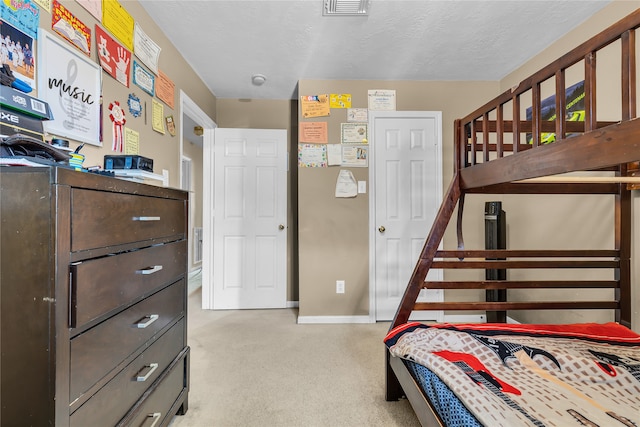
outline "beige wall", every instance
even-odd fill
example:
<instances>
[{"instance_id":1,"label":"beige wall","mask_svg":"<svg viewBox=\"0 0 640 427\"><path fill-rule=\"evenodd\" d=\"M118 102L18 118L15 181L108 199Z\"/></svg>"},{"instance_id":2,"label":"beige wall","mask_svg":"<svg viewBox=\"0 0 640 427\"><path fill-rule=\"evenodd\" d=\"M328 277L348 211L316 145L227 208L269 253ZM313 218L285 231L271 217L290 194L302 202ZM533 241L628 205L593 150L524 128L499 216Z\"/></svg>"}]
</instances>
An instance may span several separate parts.
<instances>
[{"instance_id":1,"label":"beige wall","mask_svg":"<svg viewBox=\"0 0 640 427\"><path fill-rule=\"evenodd\" d=\"M205 113L215 120L216 116L216 98L195 73L159 28L155 24L137 1L127 1L122 4L144 30L162 49L159 61L159 69L167 75L175 84L175 110L164 105L164 116L173 115L177 128L176 136L172 136L167 132L163 135L152 130L150 110L140 116L136 118L131 115L126 107L129 94L133 93L140 98L144 108L151 109L151 96L133 83L127 88L105 73L102 73L103 93L103 138L102 147L87 145L81 151L86 157L84 166L103 165L103 155L117 154L111 150L113 132L107 106L114 101L118 101L125 109L126 126L140 133L140 155L154 159L154 173L162 174L163 169L169 170L169 185L178 188L180 184L179 174L180 154L179 132L181 117L179 106L180 90L184 91ZM94 26L98 21L76 2L66 1L63 5L94 32ZM51 33L51 15L41 9L40 18L40 26ZM97 62L96 49L92 49L91 58ZM72 141L70 145L74 148L78 144ZM95 39L91 42L95 47Z\"/></svg>"},{"instance_id":2,"label":"beige wall","mask_svg":"<svg viewBox=\"0 0 640 427\"><path fill-rule=\"evenodd\" d=\"M361 194L351 199L338 199L334 197L335 184L340 167L333 166L326 168L298 168L298 182L299 248L300 264L299 268L300 316L361 316L369 314L369 251L368 194ZM368 89L395 89L397 94L397 110L443 111L443 191L448 187L453 171L453 121L490 99L498 92L498 82L459 82L328 80L300 80L299 85L299 95L334 93L348 93L352 95L352 107L366 108ZM346 122L346 110L332 109L329 117L305 119L309 121L328 121L329 143L337 143L340 139L340 123ZM368 181L368 168L350 168L357 180ZM335 294L336 280L346 280L346 294ZM456 243L445 243L451 247Z\"/></svg>"},{"instance_id":3,"label":"beige wall","mask_svg":"<svg viewBox=\"0 0 640 427\"><path fill-rule=\"evenodd\" d=\"M323 169L299 168L299 198L300 316L345 316L368 315L368 195L359 195L354 199L335 199L333 193L339 166ZM554 45L499 82L427 82L304 80L299 81L299 94L352 93L353 107L367 107L366 94L368 89L397 89L398 110L437 110L443 112L443 186L445 191L452 176L453 121L488 101L499 93L511 87L585 40L635 10L638 3L615 1ZM603 229L602 224L613 224L612 196L518 196L470 195L466 198L463 225L466 248L478 248L484 246L483 215L485 201L501 199L508 218L508 248L592 248L613 247L611 228ZM543 317L518 313L513 316L527 322L551 322L604 321L611 320L611 314L580 311L544 313ZM599 116L600 120L613 120L619 113L619 103L615 96L600 96L600 92L610 92L611 79L599 75L599 98L605 100ZM346 120L344 111L331 110L331 117L307 120L328 122L330 143L339 141L339 124ZM640 293L638 287L639 260L635 260L633 276L633 327L638 330ZM456 248L455 230L450 225L445 236L445 248ZM347 292L343 295L335 294L335 282L339 278L347 281ZM613 50L600 54L599 61L612 63L610 72L619 74L614 61L607 61ZM640 241L640 224L636 214L634 234L634 254ZM367 169L351 168L357 180L368 180ZM473 273L465 272L448 272L447 279L457 279ZM445 293L445 300L451 301L467 297L458 293ZM572 218L570 226L556 221L551 217ZM634 193L634 210L640 212L640 197ZM526 299L526 294L509 293L512 300ZM583 292L579 295L562 295L569 298L584 298Z\"/></svg>"}]
</instances>

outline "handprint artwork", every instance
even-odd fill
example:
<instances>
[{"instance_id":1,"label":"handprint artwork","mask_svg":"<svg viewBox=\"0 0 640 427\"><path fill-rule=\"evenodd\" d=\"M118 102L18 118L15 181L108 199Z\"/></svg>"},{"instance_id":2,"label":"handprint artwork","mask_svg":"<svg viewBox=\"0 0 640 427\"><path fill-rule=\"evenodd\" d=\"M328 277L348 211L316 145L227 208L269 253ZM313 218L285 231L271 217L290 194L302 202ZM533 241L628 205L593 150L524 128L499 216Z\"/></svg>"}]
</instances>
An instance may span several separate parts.
<instances>
[{"instance_id":1,"label":"handprint artwork","mask_svg":"<svg viewBox=\"0 0 640 427\"><path fill-rule=\"evenodd\" d=\"M130 66L131 52L124 47L113 38L103 29L97 24L95 28L96 34L96 39L98 42L98 55L101 67L112 77L125 86L129 88L130 72Z\"/></svg>"},{"instance_id":2,"label":"handprint artwork","mask_svg":"<svg viewBox=\"0 0 640 427\"><path fill-rule=\"evenodd\" d=\"M129 68L130 54L123 46L118 46L117 51L118 55L117 56L118 60L116 63L116 78L119 82L128 87L129 85Z\"/></svg>"}]
</instances>

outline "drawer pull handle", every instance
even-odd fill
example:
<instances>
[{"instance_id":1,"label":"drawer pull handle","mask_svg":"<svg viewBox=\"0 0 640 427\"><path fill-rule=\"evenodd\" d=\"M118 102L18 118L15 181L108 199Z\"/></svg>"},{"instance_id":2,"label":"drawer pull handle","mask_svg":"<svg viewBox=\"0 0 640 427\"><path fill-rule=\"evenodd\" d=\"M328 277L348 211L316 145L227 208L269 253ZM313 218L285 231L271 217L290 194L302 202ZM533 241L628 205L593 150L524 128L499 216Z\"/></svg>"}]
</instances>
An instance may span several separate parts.
<instances>
[{"instance_id":1,"label":"drawer pull handle","mask_svg":"<svg viewBox=\"0 0 640 427\"><path fill-rule=\"evenodd\" d=\"M136 377L136 381L139 382L145 382L155 371L158 367L158 363L151 363L147 366L143 367L143 368L138 374ZM141 375L141 373L147 369L149 370L145 373L147 374Z\"/></svg>"},{"instance_id":2,"label":"drawer pull handle","mask_svg":"<svg viewBox=\"0 0 640 427\"><path fill-rule=\"evenodd\" d=\"M155 427L158 422L161 418L162 414L158 412L154 413L147 414L145 421L142 426L146 426L148 421L152 420L153 422L148 426L151 427Z\"/></svg>"},{"instance_id":3,"label":"drawer pull handle","mask_svg":"<svg viewBox=\"0 0 640 427\"><path fill-rule=\"evenodd\" d=\"M149 275L155 273L162 270L164 266L160 265L154 265L156 266L151 266L140 270L136 270L136 274Z\"/></svg>"},{"instance_id":4,"label":"drawer pull handle","mask_svg":"<svg viewBox=\"0 0 640 427\"><path fill-rule=\"evenodd\" d=\"M159 216L136 216L138 217L133 217L133 221L160 221L161 217Z\"/></svg>"},{"instance_id":5,"label":"drawer pull handle","mask_svg":"<svg viewBox=\"0 0 640 427\"><path fill-rule=\"evenodd\" d=\"M140 321L135 325L137 328L143 329L147 327L157 320L160 316L157 314L153 314L146 316L140 320L149 319L145 321L144 322Z\"/></svg>"}]
</instances>

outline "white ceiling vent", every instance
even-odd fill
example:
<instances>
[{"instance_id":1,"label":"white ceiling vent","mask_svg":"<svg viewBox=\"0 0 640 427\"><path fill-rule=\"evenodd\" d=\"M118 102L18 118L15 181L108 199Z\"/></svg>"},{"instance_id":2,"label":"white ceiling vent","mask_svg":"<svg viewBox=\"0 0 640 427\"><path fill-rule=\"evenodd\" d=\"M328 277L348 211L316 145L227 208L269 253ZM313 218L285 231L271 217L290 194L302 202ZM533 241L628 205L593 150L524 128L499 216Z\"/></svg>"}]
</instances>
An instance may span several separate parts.
<instances>
[{"instance_id":1,"label":"white ceiling vent","mask_svg":"<svg viewBox=\"0 0 640 427\"><path fill-rule=\"evenodd\" d=\"M370 0L323 0L324 4L323 13L324 16L368 16Z\"/></svg>"}]
</instances>

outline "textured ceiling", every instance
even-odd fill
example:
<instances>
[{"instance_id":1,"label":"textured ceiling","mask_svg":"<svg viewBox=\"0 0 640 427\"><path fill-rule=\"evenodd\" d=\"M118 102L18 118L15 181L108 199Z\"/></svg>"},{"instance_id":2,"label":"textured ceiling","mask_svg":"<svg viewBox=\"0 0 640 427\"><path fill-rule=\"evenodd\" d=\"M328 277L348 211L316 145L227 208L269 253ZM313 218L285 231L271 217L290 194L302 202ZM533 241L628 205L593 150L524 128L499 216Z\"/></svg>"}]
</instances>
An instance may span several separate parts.
<instances>
[{"instance_id":1,"label":"textured ceiling","mask_svg":"<svg viewBox=\"0 0 640 427\"><path fill-rule=\"evenodd\" d=\"M370 13L367 17L322 16L323 0L228 0L187 1L157 0L140 0L141 4L218 98L257 99L295 99L297 95L297 81L303 79L428 80L479 80L494 81L499 80L606 5L610 0L501 0L495 1L473 0L371 0ZM263 86L252 86L251 77L255 73L264 74L267 79Z\"/></svg>"}]
</instances>

